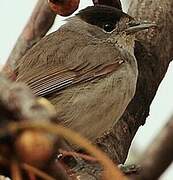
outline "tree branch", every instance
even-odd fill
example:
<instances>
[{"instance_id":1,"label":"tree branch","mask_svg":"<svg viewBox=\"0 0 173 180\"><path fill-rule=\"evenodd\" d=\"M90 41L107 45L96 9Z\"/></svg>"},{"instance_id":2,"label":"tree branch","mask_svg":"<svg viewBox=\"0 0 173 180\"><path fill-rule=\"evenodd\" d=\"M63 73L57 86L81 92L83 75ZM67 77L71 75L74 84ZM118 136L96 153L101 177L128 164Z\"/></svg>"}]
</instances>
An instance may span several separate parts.
<instances>
[{"instance_id":1,"label":"tree branch","mask_svg":"<svg viewBox=\"0 0 173 180\"><path fill-rule=\"evenodd\" d=\"M19 37L16 44L13 49L2 71L5 74L10 78L13 79L15 79L14 74L15 66L16 62L20 60L21 58L26 52L29 49L44 36L53 24L55 19L56 15L53 11L51 11L48 5L47 0L38 0L38 2L30 18L23 31Z\"/></svg>"},{"instance_id":2,"label":"tree branch","mask_svg":"<svg viewBox=\"0 0 173 180\"><path fill-rule=\"evenodd\" d=\"M140 180L157 179L161 176L161 175L168 167L172 162L173 160L173 144L172 140L173 134L173 115L165 126L160 132L149 146L145 152L141 155L142 159L139 160L139 164L140 164L142 168L140 172L139 170L139 175L132 176L132 179Z\"/></svg>"}]
</instances>

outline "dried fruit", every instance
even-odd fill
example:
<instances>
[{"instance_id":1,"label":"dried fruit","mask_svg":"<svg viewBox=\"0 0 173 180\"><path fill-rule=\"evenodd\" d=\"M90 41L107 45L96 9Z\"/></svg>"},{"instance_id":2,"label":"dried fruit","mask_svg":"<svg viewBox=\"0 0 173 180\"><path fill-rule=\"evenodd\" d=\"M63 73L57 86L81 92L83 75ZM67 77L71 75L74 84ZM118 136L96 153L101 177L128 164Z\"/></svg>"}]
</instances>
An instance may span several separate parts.
<instances>
[{"instance_id":1,"label":"dried fruit","mask_svg":"<svg viewBox=\"0 0 173 180\"><path fill-rule=\"evenodd\" d=\"M62 16L68 16L70 15L78 9L79 4L80 0L48 0L48 3L52 10L56 13Z\"/></svg>"},{"instance_id":2,"label":"dried fruit","mask_svg":"<svg viewBox=\"0 0 173 180\"><path fill-rule=\"evenodd\" d=\"M53 153L54 149L54 144L49 138L49 136L42 132L38 131L31 130L27 130L19 135L15 143L15 148L18 155L21 160L26 163L39 167L43 166L51 157Z\"/></svg>"}]
</instances>

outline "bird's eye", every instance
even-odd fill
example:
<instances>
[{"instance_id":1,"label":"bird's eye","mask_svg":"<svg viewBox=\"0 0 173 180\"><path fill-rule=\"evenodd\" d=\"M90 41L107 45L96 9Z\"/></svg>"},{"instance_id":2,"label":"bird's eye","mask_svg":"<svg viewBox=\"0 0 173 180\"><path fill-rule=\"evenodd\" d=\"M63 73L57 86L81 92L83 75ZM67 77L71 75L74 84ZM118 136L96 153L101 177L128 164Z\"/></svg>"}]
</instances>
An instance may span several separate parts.
<instances>
[{"instance_id":1,"label":"bird's eye","mask_svg":"<svg viewBox=\"0 0 173 180\"><path fill-rule=\"evenodd\" d=\"M103 28L106 32L110 32L114 30L114 25L110 23L105 23L107 24L104 24Z\"/></svg>"}]
</instances>

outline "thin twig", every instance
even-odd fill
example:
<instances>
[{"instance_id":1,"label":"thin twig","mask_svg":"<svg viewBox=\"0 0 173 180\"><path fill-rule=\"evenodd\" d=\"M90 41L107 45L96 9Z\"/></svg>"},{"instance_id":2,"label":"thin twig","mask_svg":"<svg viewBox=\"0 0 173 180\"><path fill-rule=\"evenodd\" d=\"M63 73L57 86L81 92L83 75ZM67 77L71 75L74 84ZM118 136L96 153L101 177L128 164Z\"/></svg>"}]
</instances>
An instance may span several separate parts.
<instances>
[{"instance_id":1,"label":"thin twig","mask_svg":"<svg viewBox=\"0 0 173 180\"><path fill-rule=\"evenodd\" d=\"M84 154L79 153L72 151L67 151L60 149L59 148L59 153L62 153L63 157L70 156L80 157L81 158L91 162L97 162L99 161L95 158L91 156Z\"/></svg>"},{"instance_id":2,"label":"thin twig","mask_svg":"<svg viewBox=\"0 0 173 180\"><path fill-rule=\"evenodd\" d=\"M143 180L158 179L161 175L168 167L172 162L173 160L173 140L172 142L173 134L173 115L165 126L156 137L152 143L149 146L146 151L141 155L142 159L139 160L138 164L140 164L142 169L141 170L139 173L139 175L136 175L132 176L132 179Z\"/></svg>"},{"instance_id":3,"label":"thin twig","mask_svg":"<svg viewBox=\"0 0 173 180\"><path fill-rule=\"evenodd\" d=\"M11 163L11 175L12 179L17 180L22 180L21 170L17 161L13 160Z\"/></svg>"},{"instance_id":4,"label":"thin twig","mask_svg":"<svg viewBox=\"0 0 173 180\"><path fill-rule=\"evenodd\" d=\"M52 177L42 171L41 171L38 169L34 167L27 164L22 164L22 168L28 172L30 172L40 177L45 180L54 180L56 179Z\"/></svg>"},{"instance_id":5,"label":"thin twig","mask_svg":"<svg viewBox=\"0 0 173 180\"><path fill-rule=\"evenodd\" d=\"M126 179L125 177L115 164L100 150L91 144L91 142L84 138L80 135L76 133L71 130L57 124L56 127L54 124L46 122L44 123L23 122L22 122L18 123L10 123L10 124L5 127L7 128L0 129L0 133L5 134L3 133L7 131L13 133L18 131L20 130L24 130L29 128L34 129L39 129L49 133L51 133L58 136L61 136L70 142L75 144L85 149L85 150L96 158L97 158L100 163L104 168L105 179L111 179L109 178L116 179Z\"/></svg>"}]
</instances>

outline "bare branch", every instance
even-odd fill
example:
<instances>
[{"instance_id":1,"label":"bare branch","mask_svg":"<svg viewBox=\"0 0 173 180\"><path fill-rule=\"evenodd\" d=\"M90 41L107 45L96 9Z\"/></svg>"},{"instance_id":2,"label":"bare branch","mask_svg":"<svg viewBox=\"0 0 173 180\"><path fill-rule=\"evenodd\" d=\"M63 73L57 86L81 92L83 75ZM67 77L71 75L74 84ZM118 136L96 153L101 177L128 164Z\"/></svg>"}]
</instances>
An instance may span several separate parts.
<instances>
[{"instance_id":1,"label":"bare branch","mask_svg":"<svg viewBox=\"0 0 173 180\"><path fill-rule=\"evenodd\" d=\"M148 180L149 179L158 179L161 175L168 167L172 162L173 160L173 144L172 140L173 136L173 115L165 126L156 137L152 143L149 146L145 152L141 155L142 159L138 161L141 166L143 170L139 171L139 175L132 176L132 179Z\"/></svg>"},{"instance_id":2,"label":"bare branch","mask_svg":"<svg viewBox=\"0 0 173 180\"><path fill-rule=\"evenodd\" d=\"M0 127L1 125L5 125L7 124L9 120L35 120L39 120L52 119L55 115L54 111L49 111L38 102L36 100L34 96L31 92L29 88L22 83L20 83L12 82L8 80L1 75L0 76L0 118L1 116Z\"/></svg>"},{"instance_id":3,"label":"bare branch","mask_svg":"<svg viewBox=\"0 0 173 180\"><path fill-rule=\"evenodd\" d=\"M15 64L26 52L29 49L45 35L52 25L56 16L56 14L52 11L50 9L46 0L38 0L38 2L30 18L23 31L18 39L16 44L11 53L2 71L3 72L9 77L14 77L14 74Z\"/></svg>"}]
</instances>

